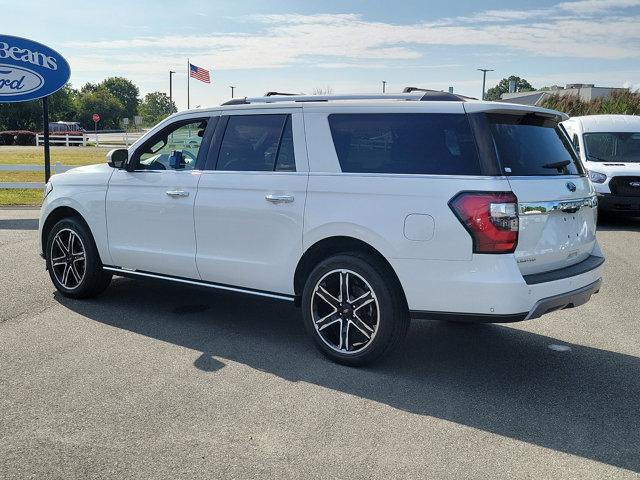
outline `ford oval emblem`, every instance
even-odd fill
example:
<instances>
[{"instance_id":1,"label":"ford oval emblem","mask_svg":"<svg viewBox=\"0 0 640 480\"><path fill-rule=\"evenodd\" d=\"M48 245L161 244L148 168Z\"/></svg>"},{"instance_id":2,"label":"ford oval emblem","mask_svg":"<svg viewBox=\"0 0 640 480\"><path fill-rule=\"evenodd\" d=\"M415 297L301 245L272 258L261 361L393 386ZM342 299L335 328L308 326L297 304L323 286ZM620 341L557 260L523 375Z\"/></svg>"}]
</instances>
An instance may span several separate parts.
<instances>
[{"instance_id":1,"label":"ford oval emblem","mask_svg":"<svg viewBox=\"0 0 640 480\"><path fill-rule=\"evenodd\" d=\"M577 188L575 184L572 182L567 182L566 184L566 188L571 192L575 192Z\"/></svg>"},{"instance_id":2,"label":"ford oval emblem","mask_svg":"<svg viewBox=\"0 0 640 480\"><path fill-rule=\"evenodd\" d=\"M20 102L38 99L49 95L60 89L68 82L70 75L70 69L68 63L59 53L44 45L24 38L5 35L0 35L0 103L7 103Z\"/></svg>"}]
</instances>

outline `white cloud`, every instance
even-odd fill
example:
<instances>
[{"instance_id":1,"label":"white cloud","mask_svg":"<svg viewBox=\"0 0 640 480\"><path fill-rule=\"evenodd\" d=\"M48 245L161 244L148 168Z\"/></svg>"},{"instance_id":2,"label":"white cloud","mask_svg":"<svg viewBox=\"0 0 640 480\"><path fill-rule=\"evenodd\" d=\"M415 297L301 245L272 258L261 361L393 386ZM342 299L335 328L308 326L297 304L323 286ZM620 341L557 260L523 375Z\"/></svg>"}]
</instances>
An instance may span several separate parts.
<instances>
[{"instance_id":1,"label":"white cloud","mask_svg":"<svg viewBox=\"0 0 640 480\"><path fill-rule=\"evenodd\" d=\"M640 0L581 0L579 1L562 2L557 5L558 8L578 14L592 14L609 11L614 9L635 7L640 5Z\"/></svg>"}]
</instances>

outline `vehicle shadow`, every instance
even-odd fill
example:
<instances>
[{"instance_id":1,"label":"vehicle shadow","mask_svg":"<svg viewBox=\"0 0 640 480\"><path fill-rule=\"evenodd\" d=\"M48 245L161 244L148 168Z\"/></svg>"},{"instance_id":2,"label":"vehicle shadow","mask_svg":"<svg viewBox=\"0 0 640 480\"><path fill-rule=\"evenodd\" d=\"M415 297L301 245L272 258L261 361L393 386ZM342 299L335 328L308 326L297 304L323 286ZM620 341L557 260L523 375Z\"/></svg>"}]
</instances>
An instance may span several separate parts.
<instances>
[{"instance_id":1,"label":"vehicle shadow","mask_svg":"<svg viewBox=\"0 0 640 480\"><path fill-rule=\"evenodd\" d=\"M38 230L38 219L0 219L0 230Z\"/></svg>"},{"instance_id":2,"label":"vehicle shadow","mask_svg":"<svg viewBox=\"0 0 640 480\"><path fill-rule=\"evenodd\" d=\"M307 337L298 310L289 303L211 291L146 281L117 278L103 295L93 300L77 301L56 294L57 300L70 309L96 321L201 352L193 367L212 373L225 367L225 360L238 362L294 382L307 382L385 404L409 412L443 419L533 444L639 472L640 418L640 358L579 345L570 345L571 351L552 351L548 345L564 342L506 326L451 324L439 322L413 322L402 351L371 367L356 369L334 364L320 355Z\"/></svg>"},{"instance_id":3,"label":"vehicle shadow","mask_svg":"<svg viewBox=\"0 0 640 480\"><path fill-rule=\"evenodd\" d=\"M599 231L631 231L640 232L640 217L632 217L621 215L599 214L597 229Z\"/></svg>"}]
</instances>

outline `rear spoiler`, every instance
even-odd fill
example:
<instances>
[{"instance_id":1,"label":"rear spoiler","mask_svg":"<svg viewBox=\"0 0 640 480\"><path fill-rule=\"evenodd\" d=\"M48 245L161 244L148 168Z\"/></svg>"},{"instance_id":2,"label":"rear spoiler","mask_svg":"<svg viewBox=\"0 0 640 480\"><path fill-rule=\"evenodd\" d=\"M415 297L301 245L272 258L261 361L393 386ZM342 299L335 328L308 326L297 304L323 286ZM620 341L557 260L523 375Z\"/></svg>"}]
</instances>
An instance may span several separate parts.
<instances>
[{"instance_id":1,"label":"rear spoiler","mask_svg":"<svg viewBox=\"0 0 640 480\"><path fill-rule=\"evenodd\" d=\"M531 106L524 106L520 104L496 103L495 106L484 103L467 102L463 104L464 108L467 113L476 113L485 112L509 114L524 114L533 113L554 119L558 123L569 119L569 115L560 111Z\"/></svg>"}]
</instances>

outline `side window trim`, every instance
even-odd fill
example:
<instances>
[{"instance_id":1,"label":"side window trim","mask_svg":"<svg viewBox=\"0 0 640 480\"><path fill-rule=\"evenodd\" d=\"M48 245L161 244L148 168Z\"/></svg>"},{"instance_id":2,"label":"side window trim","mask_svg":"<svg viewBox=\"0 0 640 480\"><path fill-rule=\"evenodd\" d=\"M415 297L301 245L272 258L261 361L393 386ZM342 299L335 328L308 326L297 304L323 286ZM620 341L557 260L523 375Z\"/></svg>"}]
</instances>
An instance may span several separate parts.
<instances>
[{"instance_id":1,"label":"side window trim","mask_svg":"<svg viewBox=\"0 0 640 480\"><path fill-rule=\"evenodd\" d=\"M220 115L213 115L209 118L206 130L201 143L195 165L193 170L203 170L205 166L208 155L208 153L211 148L212 139L219 124L221 119Z\"/></svg>"},{"instance_id":2,"label":"side window trim","mask_svg":"<svg viewBox=\"0 0 640 480\"><path fill-rule=\"evenodd\" d=\"M275 172L277 168L278 164L279 156L282 144L282 140L284 136L287 124L288 124L290 118L290 114L285 114L284 116L284 120L282 125L275 157L272 171Z\"/></svg>"},{"instance_id":3,"label":"side window trim","mask_svg":"<svg viewBox=\"0 0 640 480\"><path fill-rule=\"evenodd\" d=\"M217 166L218 159L222 143L229 119L229 114L222 114L219 118L215 130L212 134L212 138L203 169L205 171L215 171Z\"/></svg>"}]
</instances>

